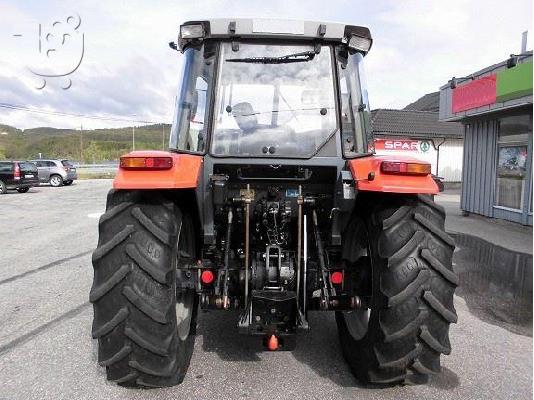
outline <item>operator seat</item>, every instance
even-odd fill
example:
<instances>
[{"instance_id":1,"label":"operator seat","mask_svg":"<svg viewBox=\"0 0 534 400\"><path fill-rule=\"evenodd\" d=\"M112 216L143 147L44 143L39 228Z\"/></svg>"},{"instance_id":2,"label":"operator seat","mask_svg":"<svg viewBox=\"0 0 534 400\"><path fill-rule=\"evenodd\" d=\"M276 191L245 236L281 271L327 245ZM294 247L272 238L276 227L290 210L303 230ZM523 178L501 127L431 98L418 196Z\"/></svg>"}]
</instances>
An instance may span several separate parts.
<instances>
[{"instance_id":1,"label":"operator seat","mask_svg":"<svg viewBox=\"0 0 534 400\"><path fill-rule=\"evenodd\" d=\"M244 135L248 135L253 133L257 129L258 125L258 120L253 108L251 104L247 102L241 102L236 104L232 108L232 114L237 124Z\"/></svg>"}]
</instances>

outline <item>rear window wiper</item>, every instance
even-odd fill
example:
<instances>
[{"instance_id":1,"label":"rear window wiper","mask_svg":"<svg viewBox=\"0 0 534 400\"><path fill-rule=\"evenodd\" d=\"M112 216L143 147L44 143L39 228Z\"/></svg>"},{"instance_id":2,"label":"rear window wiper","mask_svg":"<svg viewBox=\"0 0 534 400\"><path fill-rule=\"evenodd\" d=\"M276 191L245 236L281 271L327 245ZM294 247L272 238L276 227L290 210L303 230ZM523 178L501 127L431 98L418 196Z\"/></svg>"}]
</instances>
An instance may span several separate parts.
<instances>
[{"instance_id":1,"label":"rear window wiper","mask_svg":"<svg viewBox=\"0 0 534 400\"><path fill-rule=\"evenodd\" d=\"M224 60L227 62L258 63L261 64L278 64L300 62L304 62L311 61L315 57L316 53L315 51L307 51L276 57L261 57L239 58L233 58Z\"/></svg>"}]
</instances>

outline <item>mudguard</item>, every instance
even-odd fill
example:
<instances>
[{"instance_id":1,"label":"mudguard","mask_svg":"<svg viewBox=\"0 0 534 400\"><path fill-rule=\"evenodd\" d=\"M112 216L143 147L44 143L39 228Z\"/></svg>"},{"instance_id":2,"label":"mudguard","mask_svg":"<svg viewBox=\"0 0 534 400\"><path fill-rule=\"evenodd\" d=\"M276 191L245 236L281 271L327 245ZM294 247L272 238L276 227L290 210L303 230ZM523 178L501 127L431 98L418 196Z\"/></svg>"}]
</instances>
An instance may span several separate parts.
<instances>
[{"instance_id":1,"label":"mudguard","mask_svg":"<svg viewBox=\"0 0 534 400\"><path fill-rule=\"evenodd\" d=\"M360 191L366 191L409 194L438 194L439 190L437 185L430 175L422 176L387 174L381 172L381 164L383 161L417 163L421 163L421 161L414 158L382 155L381 156L373 155L374 156L365 157L349 160L348 165L355 182L355 188Z\"/></svg>"},{"instance_id":2,"label":"mudguard","mask_svg":"<svg viewBox=\"0 0 534 400\"><path fill-rule=\"evenodd\" d=\"M172 157L173 161L173 165L170 169L160 170L134 170L124 169L119 166L117 174L113 182L113 189L175 189L196 188L203 160L202 156L159 151L133 151L123 156L126 157Z\"/></svg>"}]
</instances>

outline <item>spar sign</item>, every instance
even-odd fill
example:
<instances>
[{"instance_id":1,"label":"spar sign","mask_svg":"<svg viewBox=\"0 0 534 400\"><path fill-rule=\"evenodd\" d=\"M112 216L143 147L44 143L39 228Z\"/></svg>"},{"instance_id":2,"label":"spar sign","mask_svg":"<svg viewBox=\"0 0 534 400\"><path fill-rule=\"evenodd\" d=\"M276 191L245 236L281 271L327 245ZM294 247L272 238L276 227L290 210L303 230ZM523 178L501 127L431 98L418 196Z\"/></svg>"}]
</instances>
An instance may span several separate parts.
<instances>
[{"instance_id":1,"label":"spar sign","mask_svg":"<svg viewBox=\"0 0 534 400\"><path fill-rule=\"evenodd\" d=\"M385 152L405 152L426 153L431 150L431 143L427 140L423 140L419 141L417 140L375 139L375 150L380 153Z\"/></svg>"}]
</instances>

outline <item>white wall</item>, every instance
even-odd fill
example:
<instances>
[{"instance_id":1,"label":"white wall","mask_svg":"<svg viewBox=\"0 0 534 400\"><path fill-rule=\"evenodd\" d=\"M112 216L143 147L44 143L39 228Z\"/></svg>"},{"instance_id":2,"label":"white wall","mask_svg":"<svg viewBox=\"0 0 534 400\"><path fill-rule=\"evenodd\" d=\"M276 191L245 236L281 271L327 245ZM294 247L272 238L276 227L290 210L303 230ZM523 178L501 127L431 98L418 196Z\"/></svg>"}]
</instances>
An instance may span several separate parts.
<instances>
[{"instance_id":1,"label":"white wall","mask_svg":"<svg viewBox=\"0 0 534 400\"><path fill-rule=\"evenodd\" d=\"M438 176L443 177L446 182L460 182L462 178L463 148L463 140L456 140L448 139L444 144L440 146L439 153L439 167Z\"/></svg>"}]
</instances>

